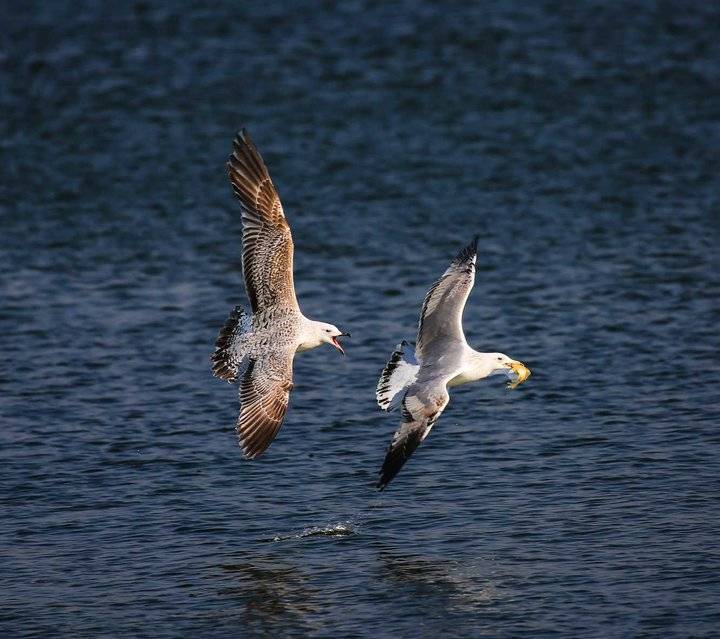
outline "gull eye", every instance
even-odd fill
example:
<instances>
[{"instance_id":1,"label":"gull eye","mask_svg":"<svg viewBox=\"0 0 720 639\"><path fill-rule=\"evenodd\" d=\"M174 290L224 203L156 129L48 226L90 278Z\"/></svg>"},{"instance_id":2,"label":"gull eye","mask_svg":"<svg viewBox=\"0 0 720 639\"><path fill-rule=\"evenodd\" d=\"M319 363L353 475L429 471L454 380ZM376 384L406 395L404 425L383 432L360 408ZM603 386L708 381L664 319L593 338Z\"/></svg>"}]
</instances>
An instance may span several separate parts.
<instances>
[{"instance_id":1,"label":"gull eye","mask_svg":"<svg viewBox=\"0 0 720 639\"><path fill-rule=\"evenodd\" d=\"M497 359L498 361L502 361L502 357L498 357Z\"/></svg>"}]
</instances>

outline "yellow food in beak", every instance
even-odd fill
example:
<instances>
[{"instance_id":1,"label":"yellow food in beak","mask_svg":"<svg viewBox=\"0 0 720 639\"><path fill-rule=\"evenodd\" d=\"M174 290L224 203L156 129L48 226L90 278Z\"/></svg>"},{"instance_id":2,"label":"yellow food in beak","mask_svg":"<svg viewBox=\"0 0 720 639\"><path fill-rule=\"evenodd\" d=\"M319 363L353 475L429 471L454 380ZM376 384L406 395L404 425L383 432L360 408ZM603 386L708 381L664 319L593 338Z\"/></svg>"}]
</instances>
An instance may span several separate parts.
<instances>
[{"instance_id":1,"label":"yellow food in beak","mask_svg":"<svg viewBox=\"0 0 720 639\"><path fill-rule=\"evenodd\" d=\"M514 361L509 366L510 370L516 375L516 379L512 380L508 382L507 386L512 389L517 388L521 384L527 380L531 374L531 372L522 362Z\"/></svg>"}]
</instances>

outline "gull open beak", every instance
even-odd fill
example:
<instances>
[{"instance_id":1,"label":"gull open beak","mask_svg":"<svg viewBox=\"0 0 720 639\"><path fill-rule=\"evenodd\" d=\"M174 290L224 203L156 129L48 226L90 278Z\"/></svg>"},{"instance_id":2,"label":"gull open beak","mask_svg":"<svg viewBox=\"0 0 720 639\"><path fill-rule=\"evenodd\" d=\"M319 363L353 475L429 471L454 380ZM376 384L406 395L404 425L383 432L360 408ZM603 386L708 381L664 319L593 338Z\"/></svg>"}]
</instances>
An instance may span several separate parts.
<instances>
[{"instance_id":1,"label":"gull open beak","mask_svg":"<svg viewBox=\"0 0 720 639\"><path fill-rule=\"evenodd\" d=\"M514 361L507 365L512 374L509 374L510 380L507 384L508 388L514 389L527 380L531 374L531 372L522 362Z\"/></svg>"},{"instance_id":2,"label":"gull open beak","mask_svg":"<svg viewBox=\"0 0 720 639\"><path fill-rule=\"evenodd\" d=\"M331 339L333 345L340 351L342 355L346 355L338 339L336 338L341 337L350 337L350 333L343 333L337 336L333 336Z\"/></svg>"}]
</instances>

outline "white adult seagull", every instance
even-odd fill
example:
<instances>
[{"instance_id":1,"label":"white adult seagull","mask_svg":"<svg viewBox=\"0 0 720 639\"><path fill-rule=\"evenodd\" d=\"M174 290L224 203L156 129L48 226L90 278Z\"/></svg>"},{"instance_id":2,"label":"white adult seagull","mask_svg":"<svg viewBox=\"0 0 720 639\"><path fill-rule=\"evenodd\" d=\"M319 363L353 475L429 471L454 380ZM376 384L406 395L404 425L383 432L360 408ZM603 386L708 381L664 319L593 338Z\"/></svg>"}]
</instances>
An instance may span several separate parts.
<instances>
[{"instance_id":1,"label":"white adult seagull","mask_svg":"<svg viewBox=\"0 0 720 639\"><path fill-rule=\"evenodd\" d=\"M505 374L514 381L509 385L514 387L525 381L531 373L526 366L502 353L484 353L475 351L467 344L462 327L462 315L468 297L474 283L477 246L477 236L469 245L460 251L442 277L432 285L425 298L421 312L414 354L404 352L407 342L399 344L383 371L377 386L377 401L382 410L391 410L399 403L402 409L401 423L392 440L383 463L377 487L381 490L392 480L413 452L425 438L449 402L448 388L475 381L497 374Z\"/></svg>"},{"instance_id":2,"label":"white adult seagull","mask_svg":"<svg viewBox=\"0 0 720 639\"><path fill-rule=\"evenodd\" d=\"M290 393L293 387L292 366L295 354L328 343L345 354L337 337L350 336L333 325L308 319L301 312L295 293L293 275L293 243L291 233L279 197L263 160L244 128L234 139L234 150L227 163L228 174L234 191L241 203L243 234L242 264L246 288L252 309L252 317L248 318L240 306L235 306L218 337L212 359L214 376L232 383L237 380L242 362L247 364L239 384L240 413L235 426L245 458L253 459L263 453L278 433L287 410Z\"/></svg>"}]
</instances>

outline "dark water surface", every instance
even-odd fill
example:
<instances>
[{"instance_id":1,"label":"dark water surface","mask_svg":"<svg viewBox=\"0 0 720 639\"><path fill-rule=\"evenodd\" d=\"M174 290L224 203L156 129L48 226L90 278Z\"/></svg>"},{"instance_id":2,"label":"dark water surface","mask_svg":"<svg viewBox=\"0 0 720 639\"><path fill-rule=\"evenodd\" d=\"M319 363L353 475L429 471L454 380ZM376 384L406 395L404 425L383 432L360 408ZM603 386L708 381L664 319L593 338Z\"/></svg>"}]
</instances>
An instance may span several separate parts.
<instances>
[{"instance_id":1,"label":"dark water surface","mask_svg":"<svg viewBox=\"0 0 720 639\"><path fill-rule=\"evenodd\" d=\"M720 625L720 356L720 9L716 3L384 3L359 0L339 3L104 3L7 3L0 28L0 498L0 629L2 636L312 637L687 637L716 636ZM344 360L328 347L298 357L290 413L277 441L255 464L242 461L233 428L237 407L234 388L210 377L209 356L218 329L235 303L246 303L239 269L240 219L223 168L234 130L246 122L267 159L295 233L297 290L305 313L353 332ZM478 278L464 321L471 344L527 361L534 377L514 392L497 379L459 389L428 440L381 497L371 488L398 416L381 414L373 402L376 378L396 342L412 337L422 295L474 232L481 235Z\"/></svg>"}]
</instances>

